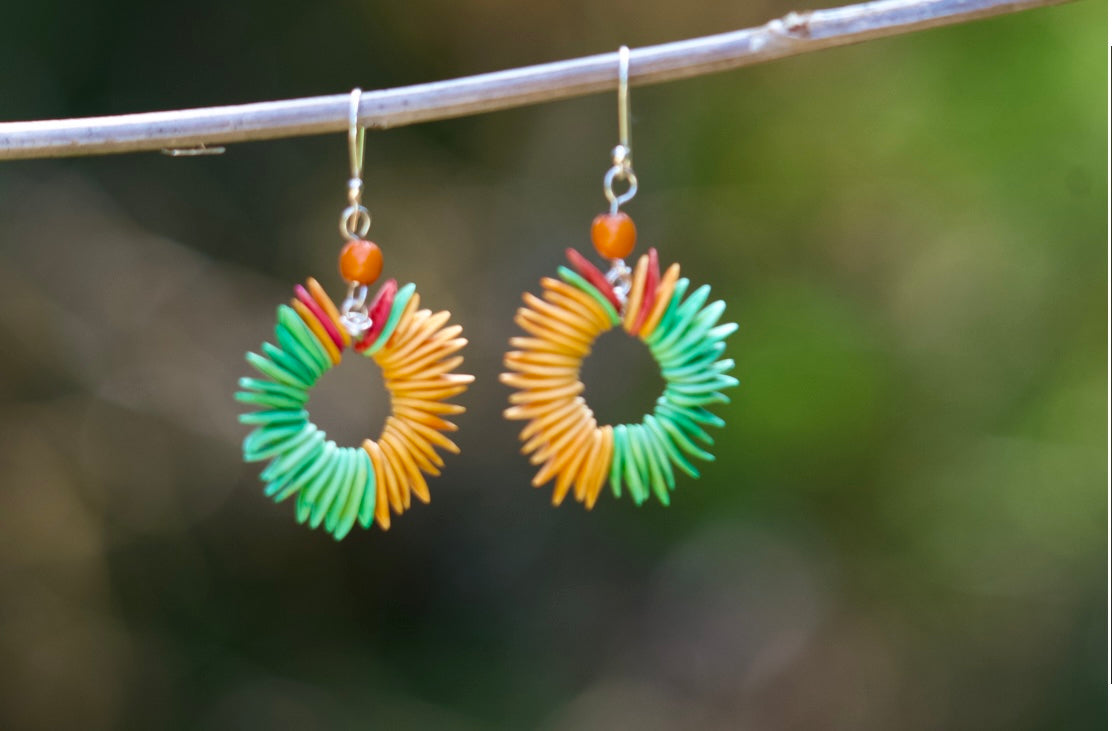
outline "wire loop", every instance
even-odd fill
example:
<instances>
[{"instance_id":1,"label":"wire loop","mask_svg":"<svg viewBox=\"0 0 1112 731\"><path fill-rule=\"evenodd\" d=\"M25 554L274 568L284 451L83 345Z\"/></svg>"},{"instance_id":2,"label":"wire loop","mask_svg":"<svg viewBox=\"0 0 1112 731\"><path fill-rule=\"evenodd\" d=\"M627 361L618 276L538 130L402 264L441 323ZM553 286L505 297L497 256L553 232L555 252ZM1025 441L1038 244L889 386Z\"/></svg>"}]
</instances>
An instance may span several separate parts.
<instances>
[{"instance_id":1,"label":"wire loop","mask_svg":"<svg viewBox=\"0 0 1112 731\"><path fill-rule=\"evenodd\" d=\"M366 303L368 292L368 286L354 282L350 282L347 295L340 308L340 322L352 337L358 337L373 326L373 322L368 313Z\"/></svg>"},{"instance_id":2,"label":"wire loop","mask_svg":"<svg viewBox=\"0 0 1112 731\"><path fill-rule=\"evenodd\" d=\"M346 240L355 240L364 238L369 231L371 224L371 215L367 208L360 204L356 204L345 207L340 216L340 233Z\"/></svg>"}]
</instances>

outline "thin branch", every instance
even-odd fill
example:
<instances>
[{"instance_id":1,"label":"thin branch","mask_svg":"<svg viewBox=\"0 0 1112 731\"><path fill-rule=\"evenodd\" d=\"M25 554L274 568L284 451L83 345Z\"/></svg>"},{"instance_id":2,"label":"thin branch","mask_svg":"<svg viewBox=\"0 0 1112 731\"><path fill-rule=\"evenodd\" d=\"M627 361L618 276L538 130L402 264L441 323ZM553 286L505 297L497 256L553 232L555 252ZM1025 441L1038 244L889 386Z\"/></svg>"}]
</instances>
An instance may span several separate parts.
<instances>
[{"instance_id":1,"label":"thin branch","mask_svg":"<svg viewBox=\"0 0 1112 731\"><path fill-rule=\"evenodd\" d=\"M713 73L827 48L1064 2L1069 0L881 0L831 9L794 13L754 28L632 50L630 58L630 83L643 85ZM347 128L348 93L310 98L186 110L60 120L0 123L0 159L59 157L208 146L236 142L337 132ZM385 128L494 111L616 89L617 83L617 52L449 80L363 93L359 121L370 128Z\"/></svg>"}]
</instances>

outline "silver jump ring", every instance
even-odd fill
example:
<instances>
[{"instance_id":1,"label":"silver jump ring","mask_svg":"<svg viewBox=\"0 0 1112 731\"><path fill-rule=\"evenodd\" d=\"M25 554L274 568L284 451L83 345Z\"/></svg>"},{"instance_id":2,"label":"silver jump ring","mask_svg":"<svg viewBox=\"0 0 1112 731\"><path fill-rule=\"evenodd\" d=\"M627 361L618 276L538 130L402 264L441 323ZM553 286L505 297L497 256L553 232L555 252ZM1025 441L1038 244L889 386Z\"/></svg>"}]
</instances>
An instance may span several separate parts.
<instances>
[{"instance_id":1,"label":"silver jump ring","mask_svg":"<svg viewBox=\"0 0 1112 731\"><path fill-rule=\"evenodd\" d=\"M367 311L366 302L368 291L368 286L359 284L355 282L350 282L347 296L341 306L341 322L352 337L358 337L373 325Z\"/></svg>"},{"instance_id":2,"label":"silver jump ring","mask_svg":"<svg viewBox=\"0 0 1112 731\"><path fill-rule=\"evenodd\" d=\"M637 177L630 166L615 165L608 169L604 177L604 195L610 203L612 214L617 213L620 206L634 198L637 192L638 186ZM628 189L623 193L619 195L614 192L613 186L614 180L622 180L628 183Z\"/></svg>"},{"instance_id":3,"label":"silver jump ring","mask_svg":"<svg viewBox=\"0 0 1112 731\"><path fill-rule=\"evenodd\" d=\"M366 207L357 204L346 207L342 212L340 218L340 232L345 239L353 240L365 237L371 226L371 215Z\"/></svg>"},{"instance_id":4,"label":"silver jump ring","mask_svg":"<svg viewBox=\"0 0 1112 731\"><path fill-rule=\"evenodd\" d=\"M613 287L614 292L622 306L623 311L624 310L632 284L632 271L628 265L621 259L611 259L611 269L606 273L605 278Z\"/></svg>"}]
</instances>

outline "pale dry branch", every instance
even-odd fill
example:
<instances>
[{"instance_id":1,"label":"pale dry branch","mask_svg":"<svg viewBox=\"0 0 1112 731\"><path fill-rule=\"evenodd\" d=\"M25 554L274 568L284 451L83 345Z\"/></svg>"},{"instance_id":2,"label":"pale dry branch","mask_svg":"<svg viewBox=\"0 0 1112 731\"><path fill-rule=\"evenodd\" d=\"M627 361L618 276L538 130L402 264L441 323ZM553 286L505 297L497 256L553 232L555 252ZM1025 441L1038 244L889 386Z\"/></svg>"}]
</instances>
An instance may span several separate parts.
<instances>
[{"instance_id":1,"label":"pale dry branch","mask_svg":"<svg viewBox=\"0 0 1112 731\"><path fill-rule=\"evenodd\" d=\"M630 83L637 86L707 74L857 42L1065 2L1069 0L881 0L829 9L793 13L754 28L636 49L630 55ZM349 93L317 97L207 108L73 119L0 123L0 159L60 157L220 145L227 143L337 132L347 129ZM361 123L370 128L386 128L494 111L611 90L617 87L617 52L455 79L363 93L359 115Z\"/></svg>"}]
</instances>

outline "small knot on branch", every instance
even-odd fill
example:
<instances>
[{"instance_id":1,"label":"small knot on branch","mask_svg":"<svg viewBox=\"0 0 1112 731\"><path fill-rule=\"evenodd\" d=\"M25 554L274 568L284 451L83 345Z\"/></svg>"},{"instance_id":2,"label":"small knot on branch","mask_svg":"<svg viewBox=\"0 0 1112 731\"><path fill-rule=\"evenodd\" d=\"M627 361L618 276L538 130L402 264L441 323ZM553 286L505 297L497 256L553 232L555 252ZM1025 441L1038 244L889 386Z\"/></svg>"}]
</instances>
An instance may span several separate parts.
<instances>
[{"instance_id":1,"label":"small knot on branch","mask_svg":"<svg viewBox=\"0 0 1112 731\"><path fill-rule=\"evenodd\" d=\"M811 11L801 13L793 11L780 18L770 21L767 25L769 31L776 34L798 38L810 38L810 25Z\"/></svg>"}]
</instances>

